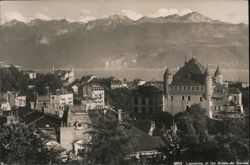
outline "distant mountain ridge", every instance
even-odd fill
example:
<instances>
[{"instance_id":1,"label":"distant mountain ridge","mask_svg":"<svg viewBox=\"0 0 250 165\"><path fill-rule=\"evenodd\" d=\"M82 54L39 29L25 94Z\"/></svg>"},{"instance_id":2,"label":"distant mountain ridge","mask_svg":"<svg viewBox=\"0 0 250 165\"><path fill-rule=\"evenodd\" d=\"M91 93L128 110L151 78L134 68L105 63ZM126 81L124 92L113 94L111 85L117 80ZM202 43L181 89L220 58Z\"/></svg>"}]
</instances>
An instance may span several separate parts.
<instances>
[{"instance_id":1,"label":"distant mountain ridge","mask_svg":"<svg viewBox=\"0 0 250 165\"><path fill-rule=\"evenodd\" d=\"M45 21L37 19L31 20L28 24L14 20L7 22L0 27L1 32L0 49L0 60L3 60L30 68L50 68L53 66L73 66L79 68L102 68L111 69L134 68L164 68L166 65L174 67L183 64L185 57L195 56L200 59L202 63L214 65L220 64L227 68L248 68L248 25L244 24L231 24L209 18L197 12L193 12L183 16L175 15L153 18L147 17L143 17L135 21L125 16L115 14L108 17L102 18L85 23L79 22L68 22L66 19Z\"/></svg>"}]
</instances>

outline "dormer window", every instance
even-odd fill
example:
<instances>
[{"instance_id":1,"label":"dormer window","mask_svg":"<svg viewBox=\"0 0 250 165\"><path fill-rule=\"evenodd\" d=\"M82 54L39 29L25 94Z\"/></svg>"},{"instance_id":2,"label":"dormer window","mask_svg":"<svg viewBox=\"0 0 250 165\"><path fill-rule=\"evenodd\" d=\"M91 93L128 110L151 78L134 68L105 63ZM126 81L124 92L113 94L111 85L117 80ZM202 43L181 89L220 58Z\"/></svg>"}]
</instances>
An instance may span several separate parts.
<instances>
[{"instance_id":1,"label":"dormer window","mask_svg":"<svg viewBox=\"0 0 250 165\"><path fill-rule=\"evenodd\" d=\"M192 75L189 74L185 75L185 79L189 80L190 78L191 80L191 76Z\"/></svg>"}]
</instances>

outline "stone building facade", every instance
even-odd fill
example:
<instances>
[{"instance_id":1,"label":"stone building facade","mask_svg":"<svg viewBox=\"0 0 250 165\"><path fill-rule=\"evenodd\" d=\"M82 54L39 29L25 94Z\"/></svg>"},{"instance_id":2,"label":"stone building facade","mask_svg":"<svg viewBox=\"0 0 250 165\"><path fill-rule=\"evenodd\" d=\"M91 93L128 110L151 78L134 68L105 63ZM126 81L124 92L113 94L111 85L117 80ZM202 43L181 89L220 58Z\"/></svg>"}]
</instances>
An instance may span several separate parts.
<instances>
[{"instance_id":1,"label":"stone building facade","mask_svg":"<svg viewBox=\"0 0 250 165\"><path fill-rule=\"evenodd\" d=\"M140 86L136 89L132 90L130 102L131 108L130 114L133 116L140 117L148 117L154 113L157 113L162 111L163 107L163 100L164 102L163 92L162 88L155 85L149 82L142 85Z\"/></svg>"},{"instance_id":2,"label":"stone building facade","mask_svg":"<svg viewBox=\"0 0 250 165\"><path fill-rule=\"evenodd\" d=\"M170 112L171 114L175 114L179 112L184 111L193 105L196 104L200 105L202 108L207 110L207 115L211 118L223 118L230 110L231 117L241 117L243 112L243 108L241 100L241 92L236 89L228 88L227 84L224 83L222 71L221 71L220 67L217 68L214 74L211 74L208 68L206 68L200 63L198 59L192 58L190 61L186 62L184 66L182 67L173 75L167 67L166 71L163 76L164 80L164 94L165 98L164 103L164 110Z\"/></svg>"}]
</instances>

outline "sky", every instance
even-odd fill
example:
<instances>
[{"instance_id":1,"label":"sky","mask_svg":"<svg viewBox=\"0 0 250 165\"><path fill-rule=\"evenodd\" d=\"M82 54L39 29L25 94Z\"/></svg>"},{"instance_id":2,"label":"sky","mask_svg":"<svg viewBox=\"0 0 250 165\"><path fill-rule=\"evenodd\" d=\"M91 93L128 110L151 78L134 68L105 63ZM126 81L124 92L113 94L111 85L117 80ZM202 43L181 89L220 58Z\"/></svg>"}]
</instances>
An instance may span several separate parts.
<instances>
[{"instance_id":1,"label":"sky","mask_svg":"<svg viewBox=\"0 0 250 165\"><path fill-rule=\"evenodd\" d=\"M175 14L184 15L193 11L199 12L208 17L231 23L248 23L248 1L244 0L39 0L41 1L33 0L27 1L0 1L0 5L1 13L0 12L1 23L15 19L23 22L27 22L35 18L46 20L57 19L66 19L71 22L85 22L114 14L125 15L134 20L140 19L142 16L155 17L165 16Z\"/></svg>"}]
</instances>

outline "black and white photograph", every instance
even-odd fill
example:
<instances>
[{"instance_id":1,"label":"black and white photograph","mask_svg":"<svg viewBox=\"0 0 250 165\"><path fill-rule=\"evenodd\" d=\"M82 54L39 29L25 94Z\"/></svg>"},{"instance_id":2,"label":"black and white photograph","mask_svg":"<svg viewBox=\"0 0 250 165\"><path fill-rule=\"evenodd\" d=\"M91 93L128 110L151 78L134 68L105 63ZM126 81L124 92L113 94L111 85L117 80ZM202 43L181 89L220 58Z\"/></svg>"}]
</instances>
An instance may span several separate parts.
<instances>
[{"instance_id":1,"label":"black and white photograph","mask_svg":"<svg viewBox=\"0 0 250 165\"><path fill-rule=\"evenodd\" d=\"M48 165L52 164L79 165L244 165L250 164L249 142L249 2L245 0L0 0L0 165Z\"/></svg>"}]
</instances>

